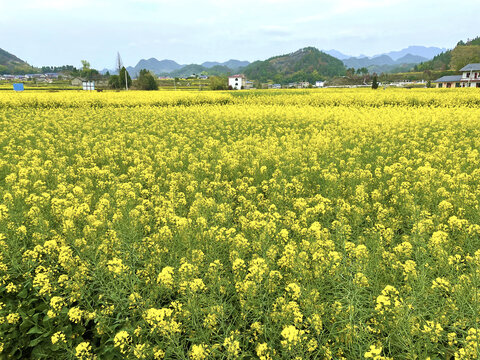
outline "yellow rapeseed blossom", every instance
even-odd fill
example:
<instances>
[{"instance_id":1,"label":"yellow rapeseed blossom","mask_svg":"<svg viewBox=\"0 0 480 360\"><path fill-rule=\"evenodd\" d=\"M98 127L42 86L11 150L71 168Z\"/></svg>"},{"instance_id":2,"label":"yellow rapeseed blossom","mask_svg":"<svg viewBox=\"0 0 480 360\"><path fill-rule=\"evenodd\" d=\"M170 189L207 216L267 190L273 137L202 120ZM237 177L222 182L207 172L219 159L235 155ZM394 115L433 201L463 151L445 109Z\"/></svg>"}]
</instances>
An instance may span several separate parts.
<instances>
[{"instance_id":1,"label":"yellow rapeseed blossom","mask_svg":"<svg viewBox=\"0 0 480 360\"><path fill-rule=\"evenodd\" d=\"M81 342L76 346L75 351L75 357L81 360L89 360L94 358L91 345L89 342Z\"/></svg>"},{"instance_id":2,"label":"yellow rapeseed blossom","mask_svg":"<svg viewBox=\"0 0 480 360\"><path fill-rule=\"evenodd\" d=\"M119 275L128 270L128 268L127 266L123 264L122 259L116 258L113 259L108 261L107 264L108 270L114 274L115 275Z\"/></svg>"},{"instance_id":3,"label":"yellow rapeseed blossom","mask_svg":"<svg viewBox=\"0 0 480 360\"><path fill-rule=\"evenodd\" d=\"M289 295L290 295L293 300L298 300L301 294L301 289L299 285L295 283L291 283L287 285L285 289Z\"/></svg>"},{"instance_id":4,"label":"yellow rapeseed blossom","mask_svg":"<svg viewBox=\"0 0 480 360\"><path fill-rule=\"evenodd\" d=\"M369 351L364 354L364 357L367 358L371 358L375 360L376 360L379 358L382 351L382 347L376 347L375 345L371 345Z\"/></svg>"},{"instance_id":5,"label":"yellow rapeseed blossom","mask_svg":"<svg viewBox=\"0 0 480 360\"><path fill-rule=\"evenodd\" d=\"M17 313L11 313L6 316L6 317L8 324L15 324L19 322L20 320L20 315Z\"/></svg>"},{"instance_id":6,"label":"yellow rapeseed blossom","mask_svg":"<svg viewBox=\"0 0 480 360\"><path fill-rule=\"evenodd\" d=\"M223 345L224 346L226 351L229 358L235 358L239 355L241 348L240 350L240 345L239 341L235 339L238 334L238 332L232 332L231 335L224 340Z\"/></svg>"},{"instance_id":7,"label":"yellow rapeseed blossom","mask_svg":"<svg viewBox=\"0 0 480 360\"><path fill-rule=\"evenodd\" d=\"M58 332L57 332L51 336L51 340L52 344L62 344L66 342L66 337L64 333L60 331Z\"/></svg>"},{"instance_id":8,"label":"yellow rapeseed blossom","mask_svg":"<svg viewBox=\"0 0 480 360\"><path fill-rule=\"evenodd\" d=\"M291 350L302 343L305 339L304 335L306 331L297 329L295 326L291 325L284 327L281 333L281 337L282 336L284 340L281 341L282 346L288 349L289 350Z\"/></svg>"},{"instance_id":9,"label":"yellow rapeseed blossom","mask_svg":"<svg viewBox=\"0 0 480 360\"><path fill-rule=\"evenodd\" d=\"M173 279L174 272L174 268L170 266L165 266L159 274L157 278L157 282L168 288L172 288L174 284L174 277Z\"/></svg>"},{"instance_id":10,"label":"yellow rapeseed blossom","mask_svg":"<svg viewBox=\"0 0 480 360\"><path fill-rule=\"evenodd\" d=\"M156 332L162 335L169 335L181 332L181 323L175 320L174 319L173 309L164 308L160 309L151 308L145 311L144 317L145 321L151 326L151 332Z\"/></svg>"},{"instance_id":11,"label":"yellow rapeseed blossom","mask_svg":"<svg viewBox=\"0 0 480 360\"><path fill-rule=\"evenodd\" d=\"M50 300L50 305L51 309L47 313L49 317L57 317L60 312L65 305L64 299L61 297L57 296L53 296Z\"/></svg>"},{"instance_id":12,"label":"yellow rapeseed blossom","mask_svg":"<svg viewBox=\"0 0 480 360\"><path fill-rule=\"evenodd\" d=\"M353 356L376 359L416 357L478 359L478 280L480 276L479 224L480 196L480 103L478 89L310 89L223 91L195 91L180 79L176 91L28 91L21 93L0 90L0 348L3 354L26 353L38 346L45 358L67 355L87 360L112 351L125 358L158 359L186 356L193 359L238 358L346 359Z\"/></svg>"},{"instance_id":13,"label":"yellow rapeseed blossom","mask_svg":"<svg viewBox=\"0 0 480 360\"><path fill-rule=\"evenodd\" d=\"M84 313L79 307L72 307L74 308L70 308L68 312L68 316L70 320L71 321L75 323L79 323L81 320Z\"/></svg>"},{"instance_id":14,"label":"yellow rapeseed blossom","mask_svg":"<svg viewBox=\"0 0 480 360\"><path fill-rule=\"evenodd\" d=\"M209 351L207 346L205 344L201 344L197 345L193 344L191 349L189 353L189 358L193 360L203 360L208 358Z\"/></svg>"},{"instance_id":15,"label":"yellow rapeseed blossom","mask_svg":"<svg viewBox=\"0 0 480 360\"><path fill-rule=\"evenodd\" d=\"M267 343L259 343L256 347L255 352L256 350L256 354L260 360L272 360L274 355L275 355L275 352L270 349Z\"/></svg>"},{"instance_id":16,"label":"yellow rapeseed blossom","mask_svg":"<svg viewBox=\"0 0 480 360\"><path fill-rule=\"evenodd\" d=\"M355 274L354 278L354 282L357 286L366 287L369 285L368 279L367 278L363 273L359 272Z\"/></svg>"},{"instance_id":17,"label":"yellow rapeseed blossom","mask_svg":"<svg viewBox=\"0 0 480 360\"><path fill-rule=\"evenodd\" d=\"M117 332L117 333L114 338L114 346L119 348L120 352L123 354L127 353L125 348L126 348L130 341L130 336L127 331L121 330L123 331Z\"/></svg>"}]
</instances>

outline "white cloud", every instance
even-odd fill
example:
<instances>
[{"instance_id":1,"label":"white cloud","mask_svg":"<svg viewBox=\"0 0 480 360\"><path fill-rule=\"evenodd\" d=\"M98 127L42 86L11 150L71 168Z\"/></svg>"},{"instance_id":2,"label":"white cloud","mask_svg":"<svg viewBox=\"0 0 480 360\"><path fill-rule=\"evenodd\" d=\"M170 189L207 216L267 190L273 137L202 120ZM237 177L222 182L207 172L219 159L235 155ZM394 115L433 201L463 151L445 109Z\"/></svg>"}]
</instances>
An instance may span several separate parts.
<instances>
[{"instance_id":1,"label":"white cloud","mask_svg":"<svg viewBox=\"0 0 480 360\"><path fill-rule=\"evenodd\" d=\"M257 29L261 32L265 34L277 36L283 36L290 35L291 31L288 27L284 26L274 25L262 25Z\"/></svg>"},{"instance_id":2,"label":"white cloud","mask_svg":"<svg viewBox=\"0 0 480 360\"><path fill-rule=\"evenodd\" d=\"M306 16L301 16L293 20L293 22L299 24L320 21L334 18L339 16L365 12L366 11L373 11L377 13L383 11L387 8L400 4L406 4L407 0L385 0L381 1L375 0L337 0L337 1L328 5L319 12Z\"/></svg>"},{"instance_id":3,"label":"white cloud","mask_svg":"<svg viewBox=\"0 0 480 360\"><path fill-rule=\"evenodd\" d=\"M401 0L384 0L380 1L376 0L338 0L333 8L333 12L337 14L375 9L382 9L393 6L399 4L405 4L409 1Z\"/></svg>"},{"instance_id":4,"label":"white cloud","mask_svg":"<svg viewBox=\"0 0 480 360\"><path fill-rule=\"evenodd\" d=\"M77 9L84 8L89 6L93 6L96 2L92 0L77 0L73 1L53 0L26 0L15 2L2 0L0 3L2 9L15 9L15 11L24 10L24 11L33 10L61 10L59 11Z\"/></svg>"}]
</instances>

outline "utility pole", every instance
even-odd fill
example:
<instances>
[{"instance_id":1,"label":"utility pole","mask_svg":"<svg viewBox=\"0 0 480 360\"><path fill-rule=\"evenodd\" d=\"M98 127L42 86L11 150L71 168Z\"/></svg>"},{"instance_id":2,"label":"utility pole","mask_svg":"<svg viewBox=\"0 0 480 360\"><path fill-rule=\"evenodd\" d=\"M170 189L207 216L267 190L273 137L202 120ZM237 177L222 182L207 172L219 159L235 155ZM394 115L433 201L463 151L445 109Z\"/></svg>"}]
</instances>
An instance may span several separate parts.
<instances>
[{"instance_id":1,"label":"utility pole","mask_svg":"<svg viewBox=\"0 0 480 360\"><path fill-rule=\"evenodd\" d=\"M126 87L126 91L128 91L128 80L127 75L127 71L125 68L125 77Z\"/></svg>"},{"instance_id":2,"label":"utility pole","mask_svg":"<svg viewBox=\"0 0 480 360\"><path fill-rule=\"evenodd\" d=\"M118 73L119 76L120 74L120 73L122 66L122 60L120 55L118 51L117 54L117 58L116 62Z\"/></svg>"}]
</instances>

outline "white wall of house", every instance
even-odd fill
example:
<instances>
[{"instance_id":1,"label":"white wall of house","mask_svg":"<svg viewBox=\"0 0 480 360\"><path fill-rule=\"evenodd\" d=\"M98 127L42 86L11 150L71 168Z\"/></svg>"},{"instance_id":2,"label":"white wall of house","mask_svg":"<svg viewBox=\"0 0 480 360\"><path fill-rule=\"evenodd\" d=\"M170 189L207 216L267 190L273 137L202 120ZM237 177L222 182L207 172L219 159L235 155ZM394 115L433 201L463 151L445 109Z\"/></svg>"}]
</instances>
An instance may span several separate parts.
<instances>
[{"instance_id":1,"label":"white wall of house","mask_svg":"<svg viewBox=\"0 0 480 360\"><path fill-rule=\"evenodd\" d=\"M470 71L466 72L463 72L462 77L462 79L469 80L467 79L476 80L480 79L480 71ZM470 74L469 75L469 76L466 75Z\"/></svg>"},{"instance_id":2,"label":"white wall of house","mask_svg":"<svg viewBox=\"0 0 480 360\"><path fill-rule=\"evenodd\" d=\"M243 86L245 89L245 78L243 77L235 77L231 76L233 77L229 77L228 81L229 79L228 85L232 87L233 89L240 90Z\"/></svg>"},{"instance_id":3,"label":"white wall of house","mask_svg":"<svg viewBox=\"0 0 480 360\"><path fill-rule=\"evenodd\" d=\"M470 82L466 81L462 81L460 82L447 82L437 83L436 86L438 88L448 88L467 87L472 87L477 88L475 87L480 87L480 81L474 81ZM457 84L460 84L460 86L457 86ZM450 83L450 87L449 85Z\"/></svg>"}]
</instances>

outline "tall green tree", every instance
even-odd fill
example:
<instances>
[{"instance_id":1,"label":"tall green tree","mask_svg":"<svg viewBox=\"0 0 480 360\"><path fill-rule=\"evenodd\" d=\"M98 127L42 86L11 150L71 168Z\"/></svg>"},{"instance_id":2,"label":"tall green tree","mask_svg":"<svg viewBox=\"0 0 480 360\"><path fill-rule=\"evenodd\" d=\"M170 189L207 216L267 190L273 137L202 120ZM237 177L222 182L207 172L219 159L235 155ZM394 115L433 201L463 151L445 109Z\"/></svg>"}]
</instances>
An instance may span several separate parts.
<instances>
[{"instance_id":1,"label":"tall green tree","mask_svg":"<svg viewBox=\"0 0 480 360\"><path fill-rule=\"evenodd\" d=\"M209 77L210 85L211 90L227 90L228 88L228 81L226 77L214 76Z\"/></svg>"},{"instance_id":2,"label":"tall green tree","mask_svg":"<svg viewBox=\"0 0 480 360\"><path fill-rule=\"evenodd\" d=\"M139 89L146 90L158 90L158 85L154 77L148 70L144 69L140 70L139 76L137 80L137 85Z\"/></svg>"},{"instance_id":3,"label":"tall green tree","mask_svg":"<svg viewBox=\"0 0 480 360\"><path fill-rule=\"evenodd\" d=\"M84 71L89 70L91 65L90 64L87 60L81 60L82 66L82 70Z\"/></svg>"},{"instance_id":4,"label":"tall green tree","mask_svg":"<svg viewBox=\"0 0 480 360\"><path fill-rule=\"evenodd\" d=\"M120 84L119 77L118 75L113 75L109 77L108 84L111 89L118 89L120 88Z\"/></svg>"},{"instance_id":5,"label":"tall green tree","mask_svg":"<svg viewBox=\"0 0 480 360\"><path fill-rule=\"evenodd\" d=\"M126 80L127 82L128 87L131 87L132 83L132 80L128 72L125 67L122 67L120 71L119 78L119 88L125 88L126 86Z\"/></svg>"},{"instance_id":6,"label":"tall green tree","mask_svg":"<svg viewBox=\"0 0 480 360\"><path fill-rule=\"evenodd\" d=\"M379 85L378 82L377 78L377 74L375 74L373 75L372 84L372 89L377 89Z\"/></svg>"},{"instance_id":7,"label":"tall green tree","mask_svg":"<svg viewBox=\"0 0 480 360\"><path fill-rule=\"evenodd\" d=\"M352 77L355 73L355 69L352 67L353 68L348 68L346 71L346 76L348 77Z\"/></svg>"}]
</instances>

